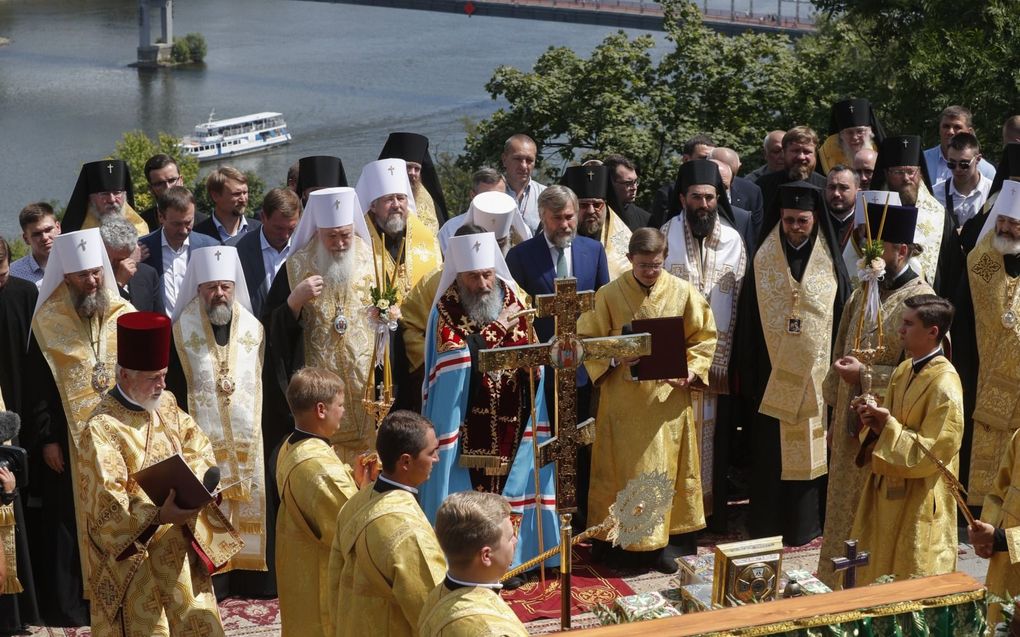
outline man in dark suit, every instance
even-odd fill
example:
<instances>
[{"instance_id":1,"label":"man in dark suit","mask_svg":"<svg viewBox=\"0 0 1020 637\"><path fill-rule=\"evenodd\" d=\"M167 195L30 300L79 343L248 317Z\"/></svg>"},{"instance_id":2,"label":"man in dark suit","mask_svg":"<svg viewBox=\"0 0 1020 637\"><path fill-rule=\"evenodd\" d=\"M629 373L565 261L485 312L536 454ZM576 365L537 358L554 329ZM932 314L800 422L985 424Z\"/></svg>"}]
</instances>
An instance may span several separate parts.
<instances>
[{"instance_id":1,"label":"man in dark suit","mask_svg":"<svg viewBox=\"0 0 1020 637\"><path fill-rule=\"evenodd\" d=\"M797 126L787 131L782 139L785 169L768 173L758 179L757 184L761 190L765 210L770 210L781 185L797 181L806 181L824 191L826 187L826 178L815 171L817 158L818 136L809 126ZM762 228L759 224L754 234L761 238ZM771 231L770 227L765 231Z\"/></svg>"},{"instance_id":2,"label":"man in dark suit","mask_svg":"<svg viewBox=\"0 0 1020 637\"><path fill-rule=\"evenodd\" d=\"M258 231L249 232L229 240L226 245L236 246L244 273L253 315L261 319L263 305L273 281L290 252L290 239L298 223L302 210L300 200L295 192L287 188L277 188L269 191L264 198L261 217L262 223Z\"/></svg>"},{"instance_id":3,"label":"man in dark suit","mask_svg":"<svg viewBox=\"0 0 1020 637\"><path fill-rule=\"evenodd\" d=\"M150 232L157 230L160 226L156 203L170 187L184 185L183 179L176 161L167 154L159 153L149 158L146 162L143 169L148 185L149 191L153 198L153 205L139 214L146 223ZM196 212L195 224L199 224L208 219L207 215Z\"/></svg>"},{"instance_id":4,"label":"man in dark suit","mask_svg":"<svg viewBox=\"0 0 1020 637\"><path fill-rule=\"evenodd\" d=\"M599 242L577 234L579 203L575 193L565 186L553 185L545 189L537 199L541 223L540 232L530 239L512 248L507 254L506 261L511 274L524 291L532 297L555 292L554 282L556 278L571 277L577 279L577 291L595 291L609 282L608 263L603 245ZM584 528L587 506L588 480L590 469L590 448L579 451L578 482L578 496L579 516L577 528ZM577 373L578 396L577 401L579 423L590 415L591 382L581 366ZM554 335L554 318L539 318L534 324L539 341L546 342ZM551 368L546 368L546 396L550 401L556 389Z\"/></svg>"},{"instance_id":5,"label":"man in dark suit","mask_svg":"<svg viewBox=\"0 0 1020 637\"><path fill-rule=\"evenodd\" d=\"M735 203L730 198L734 193L737 185L730 164L722 160L713 158L709 160L717 166L720 178L733 214L732 220L724 214L721 218L723 222L737 230L742 238L749 257L753 256L757 243L757 237L755 233L755 228L760 227L763 213L760 207L761 203L761 193L755 184L748 184L754 189L757 199L759 208L755 211Z\"/></svg>"},{"instance_id":6,"label":"man in dark suit","mask_svg":"<svg viewBox=\"0 0 1020 637\"><path fill-rule=\"evenodd\" d=\"M105 222L99 229L116 278L118 290L122 298L129 301L138 311L165 312L163 299L159 289L159 275L153 267L139 261L139 251L137 232L133 225L124 219L116 218Z\"/></svg>"},{"instance_id":7,"label":"man in dark suit","mask_svg":"<svg viewBox=\"0 0 1020 637\"><path fill-rule=\"evenodd\" d=\"M192 193L182 186L175 186L168 189L158 204L161 229L142 237L139 241L143 257L143 263L153 268L159 277L158 288L163 304L165 313L171 314L182 283L192 249L219 245L220 242L208 236L192 232L195 210L195 202Z\"/></svg>"},{"instance_id":8,"label":"man in dark suit","mask_svg":"<svg viewBox=\"0 0 1020 637\"><path fill-rule=\"evenodd\" d=\"M223 166L210 173L206 180L206 189L214 205L213 216L194 226L194 232L213 238L218 243L225 243L230 239L258 229L260 222L246 217L249 193L248 189L247 178L242 172L230 166Z\"/></svg>"}]
</instances>

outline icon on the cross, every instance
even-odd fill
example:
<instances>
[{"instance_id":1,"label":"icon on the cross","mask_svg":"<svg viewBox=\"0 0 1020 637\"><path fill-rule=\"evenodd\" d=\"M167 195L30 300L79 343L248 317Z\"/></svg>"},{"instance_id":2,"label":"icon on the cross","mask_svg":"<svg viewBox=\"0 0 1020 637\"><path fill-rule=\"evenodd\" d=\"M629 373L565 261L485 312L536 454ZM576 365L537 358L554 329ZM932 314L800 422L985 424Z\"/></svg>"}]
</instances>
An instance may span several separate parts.
<instances>
[{"instance_id":1,"label":"icon on the cross","mask_svg":"<svg viewBox=\"0 0 1020 637\"><path fill-rule=\"evenodd\" d=\"M107 167L108 173L112 175L113 165L111 164L113 163L107 165Z\"/></svg>"},{"instance_id":2,"label":"icon on the cross","mask_svg":"<svg viewBox=\"0 0 1020 637\"><path fill-rule=\"evenodd\" d=\"M391 176L392 176L395 174L395 170L394 166L390 165L387 169Z\"/></svg>"},{"instance_id":3,"label":"icon on the cross","mask_svg":"<svg viewBox=\"0 0 1020 637\"><path fill-rule=\"evenodd\" d=\"M83 253L84 253L86 249L87 243L84 239L82 239L77 246L81 249Z\"/></svg>"},{"instance_id":4,"label":"icon on the cross","mask_svg":"<svg viewBox=\"0 0 1020 637\"><path fill-rule=\"evenodd\" d=\"M474 250L476 253L480 251L481 243L477 241L472 246Z\"/></svg>"},{"instance_id":5,"label":"icon on the cross","mask_svg":"<svg viewBox=\"0 0 1020 637\"><path fill-rule=\"evenodd\" d=\"M589 183L593 180L595 173L590 169L586 172Z\"/></svg>"},{"instance_id":6,"label":"icon on the cross","mask_svg":"<svg viewBox=\"0 0 1020 637\"><path fill-rule=\"evenodd\" d=\"M215 258L216 256L217 261L219 261L222 253L220 252L222 251L217 250L214 254Z\"/></svg>"}]
</instances>

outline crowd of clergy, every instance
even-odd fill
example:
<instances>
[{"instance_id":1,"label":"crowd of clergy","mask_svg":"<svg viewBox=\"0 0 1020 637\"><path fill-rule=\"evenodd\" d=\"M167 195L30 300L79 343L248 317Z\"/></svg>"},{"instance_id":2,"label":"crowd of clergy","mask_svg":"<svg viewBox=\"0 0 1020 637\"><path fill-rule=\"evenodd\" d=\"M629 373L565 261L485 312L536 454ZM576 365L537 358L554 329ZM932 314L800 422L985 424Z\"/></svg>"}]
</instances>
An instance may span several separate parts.
<instances>
[{"instance_id":1,"label":"crowd of clergy","mask_svg":"<svg viewBox=\"0 0 1020 637\"><path fill-rule=\"evenodd\" d=\"M614 545L604 531L591 539L591 559L616 569L673 572L706 533L780 537L790 547L822 539L817 575L834 590L843 583L831 564L851 538L872 555L857 582L947 573L956 569L959 507L969 506L978 518L965 526L977 554L990 559L987 586L999 595L1020 590L1020 284L1020 115L1004 120L1003 153L995 165L983 156L966 107L951 105L939 114L939 144L925 150L918 135L889 135L866 98L834 103L827 137L803 125L766 135L759 167L743 176L739 154L700 134L686 142L674 182L653 188L650 211L638 207L639 166L617 154L566 167L556 185L533 180L541 143L520 132L506 140L499 168L481 167L473 174L468 210L448 210L425 136L394 132L352 186L340 157L303 157L252 212L245 174L227 165L214 168L204 181L214 209L201 214L172 157L156 154L143 167L155 206L136 211L129 167L114 158L85 163L62 216L46 203L26 204L18 218L29 253L17 260L0 237L0 442L0 581L0 634L15 634L27 625L90 626L94 635L223 635L217 600L232 596L279 599L284 636L528 634L499 594L535 577L536 569L515 569L558 543L562 518L578 532L606 521L617 494L634 478L664 473L674 490L660 521L632 544ZM532 362L483 372L482 352L552 342L560 326L534 308L565 277L595 298L573 329L581 339L631 334L636 319L683 318L668 347L686 362L687 376L641 381L633 358L588 358L575 370ZM594 443L578 450L574 517L558 517L556 462L537 466L537 445L551 438L566 409L578 423L594 417ZM182 460L196 484L168 481L156 490L138 472ZM575 388L576 401L558 399L557 373Z\"/></svg>"}]
</instances>

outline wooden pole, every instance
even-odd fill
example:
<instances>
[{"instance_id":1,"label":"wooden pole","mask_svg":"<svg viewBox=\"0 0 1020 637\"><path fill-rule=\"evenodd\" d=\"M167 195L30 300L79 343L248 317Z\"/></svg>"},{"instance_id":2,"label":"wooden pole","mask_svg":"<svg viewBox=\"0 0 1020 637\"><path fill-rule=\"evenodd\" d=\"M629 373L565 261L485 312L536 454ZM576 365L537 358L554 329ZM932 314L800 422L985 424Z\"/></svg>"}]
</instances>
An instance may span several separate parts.
<instances>
[{"instance_id":1,"label":"wooden pole","mask_svg":"<svg viewBox=\"0 0 1020 637\"><path fill-rule=\"evenodd\" d=\"M568 513L560 513L561 550L560 557L560 583L561 605L561 631L571 630L571 566L572 546L571 537L572 533L571 526L572 515Z\"/></svg>"}]
</instances>

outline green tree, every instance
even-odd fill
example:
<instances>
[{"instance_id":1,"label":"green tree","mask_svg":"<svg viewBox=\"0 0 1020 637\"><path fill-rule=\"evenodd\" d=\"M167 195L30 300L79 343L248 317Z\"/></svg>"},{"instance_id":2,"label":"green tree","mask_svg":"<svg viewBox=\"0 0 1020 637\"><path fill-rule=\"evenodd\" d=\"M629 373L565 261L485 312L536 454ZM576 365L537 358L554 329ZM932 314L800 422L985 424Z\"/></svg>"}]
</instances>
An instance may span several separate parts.
<instances>
[{"instance_id":1,"label":"green tree","mask_svg":"<svg viewBox=\"0 0 1020 637\"><path fill-rule=\"evenodd\" d=\"M207 52L207 45L203 36L199 33L190 33L182 37L175 37L173 43L171 50L171 59L176 64L202 63L204 59Z\"/></svg>"},{"instance_id":2,"label":"green tree","mask_svg":"<svg viewBox=\"0 0 1020 637\"><path fill-rule=\"evenodd\" d=\"M154 141L140 131L128 131L117 144L112 158L121 159L127 163L131 175L136 207L139 212L155 204L149 191L147 179L143 169L146 161L154 155L162 153L171 156L177 164L184 183L192 183L198 176L198 162L195 157L183 154L179 146L180 139L166 133L159 133Z\"/></svg>"}]
</instances>

